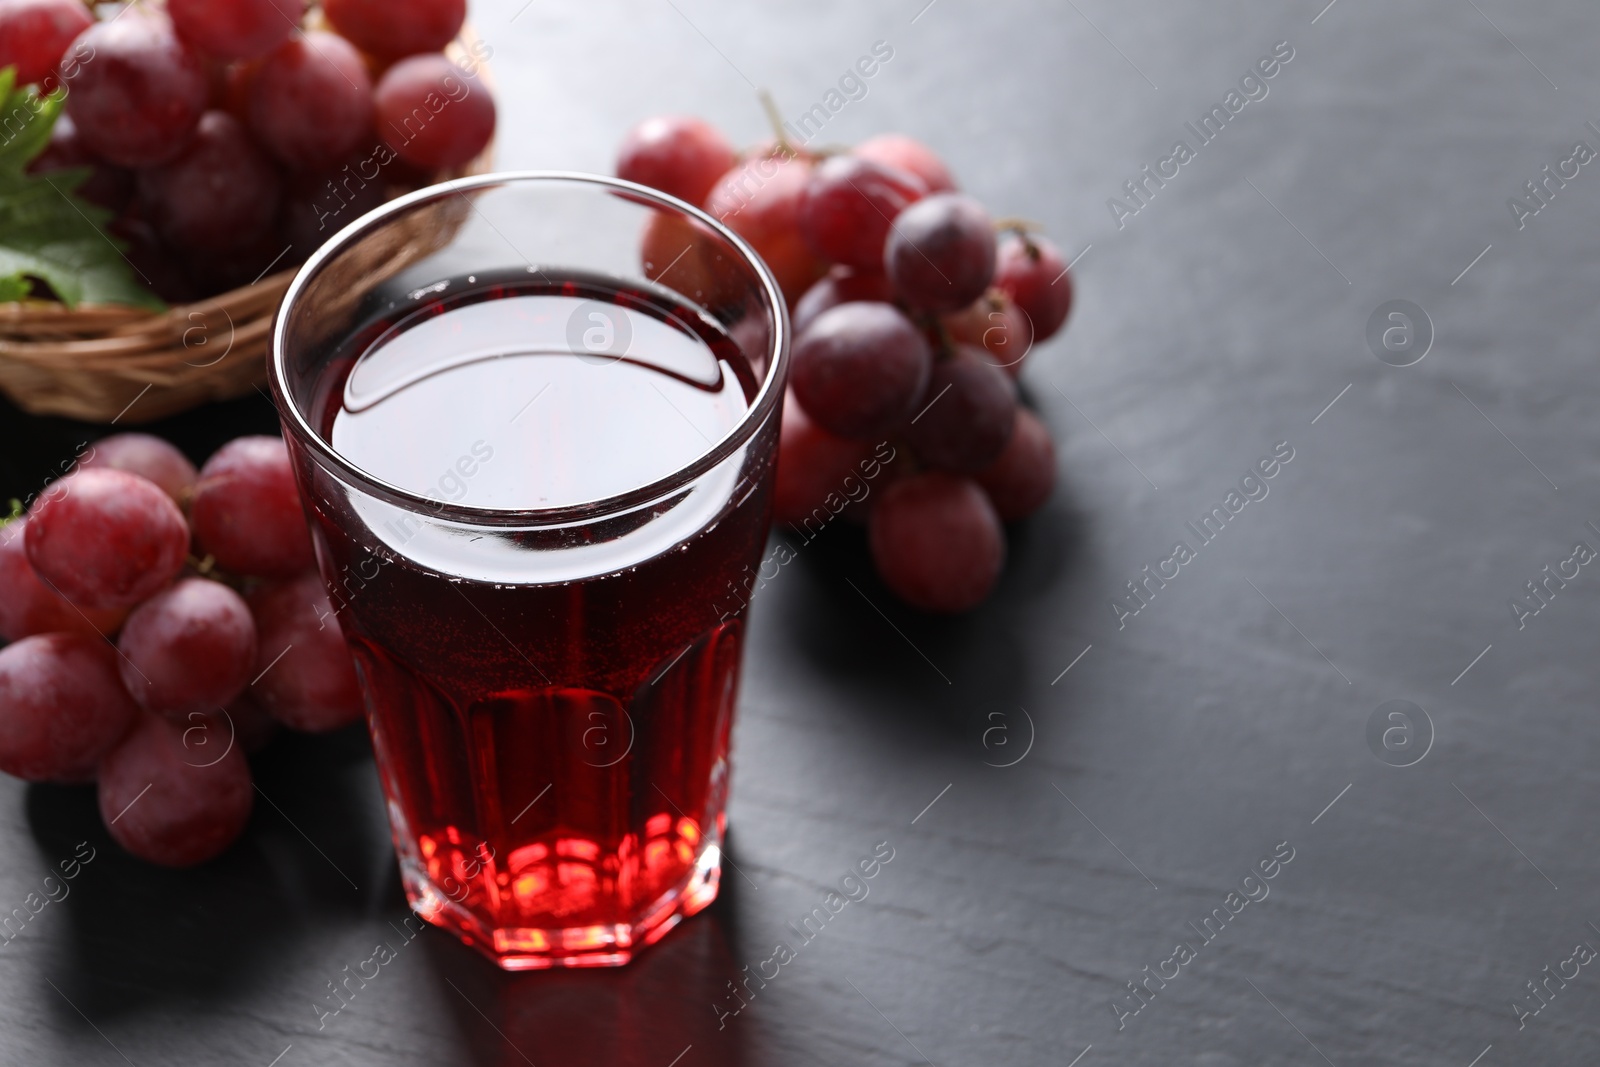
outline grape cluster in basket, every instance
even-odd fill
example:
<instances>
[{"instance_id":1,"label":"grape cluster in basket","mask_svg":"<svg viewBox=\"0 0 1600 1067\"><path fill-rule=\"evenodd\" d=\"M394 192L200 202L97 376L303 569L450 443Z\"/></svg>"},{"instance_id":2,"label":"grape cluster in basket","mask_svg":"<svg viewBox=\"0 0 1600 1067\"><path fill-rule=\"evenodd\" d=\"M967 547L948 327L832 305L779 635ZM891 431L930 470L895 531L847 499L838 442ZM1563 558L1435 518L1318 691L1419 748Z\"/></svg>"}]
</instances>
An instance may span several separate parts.
<instances>
[{"instance_id":1,"label":"grape cluster in basket","mask_svg":"<svg viewBox=\"0 0 1600 1067\"><path fill-rule=\"evenodd\" d=\"M308 15L305 0L181 0L104 8L109 16L99 22L83 0L0 0L0 68L15 66L17 85L35 84L42 93L67 92L48 146L29 168L36 175L81 166L93 171L76 193L115 214L110 230L128 244L128 257L142 277L162 298L181 301L249 283L266 270L290 267L395 188L426 184L432 175L464 165L483 151L493 135L496 108L475 67L486 56L473 54L466 69L440 52L462 28L466 0L326 0Z\"/></svg>"},{"instance_id":2,"label":"grape cluster in basket","mask_svg":"<svg viewBox=\"0 0 1600 1067\"><path fill-rule=\"evenodd\" d=\"M697 118L657 117L635 126L621 146L616 173L702 207L744 238L769 265L789 302L795 336L778 463L775 517L808 537L837 514L866 515L871 555L883 582L904 601L928 611L959 612L975 606L990 593L1004 564L1004 522L1022 519L1042 506L1054 488L1055 453L1047 427L1019 402L1015 380L1031 347L1059 331L1071 307L1071 281L1059 249L1024 222L993 219L975 199L958 191L949 170L929 148L902 134L879 135L847 151L813 152L778 141L738 156L723 134ZM662 215L643 238L646 269L655 279L690 292L716 285L715 274L680 223Z\"/></svg>"},{"instance_id":3,"label":"grape cluster in basket","mask_svg":"<svg viewBox=\"0 0 1600 1067\"><path fill-rule=\"evenodd\" d=\"M314 566L313 551L284 444L276 437L240 437L218 450L198 472L174 446L145 434L119 434L97 442L72 473L51 485L25 514L0 527L0 636L13 643L0 650L0 770L32 781L98 782L99 808L111 834L127 850L152 862L185 867L216 855L241 833L252 807L253 787L245 752L264 744L279 723L307 732L333 729L359 719L361 706L352 659Z\"/></svg>"}]
</instances>

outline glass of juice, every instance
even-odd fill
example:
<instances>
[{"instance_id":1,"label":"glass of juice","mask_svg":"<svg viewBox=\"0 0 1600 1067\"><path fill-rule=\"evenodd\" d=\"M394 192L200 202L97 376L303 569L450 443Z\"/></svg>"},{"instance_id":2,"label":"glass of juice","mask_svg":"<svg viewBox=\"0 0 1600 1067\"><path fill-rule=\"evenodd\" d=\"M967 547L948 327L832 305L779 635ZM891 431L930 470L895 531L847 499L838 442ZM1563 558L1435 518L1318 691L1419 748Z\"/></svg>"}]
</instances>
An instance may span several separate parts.
<instances>
[{"instance_id":1,"label":"glass of juice","mask_svg":"<svg viewBox=\"0 0 1600 1067\"><path fill-rule=\"evenodd\" d=\"M749 575L758 569L768 524L788 347L786 307L769 270L735 234L690 205L628 182L572 173L515 173L462 179L405 196L360 219L326 243L293 280L272 331L272 382L333 610L354 654L404 888L413 909L509 969L623 964L717 894Z\"/></svg>"}]
</instances>

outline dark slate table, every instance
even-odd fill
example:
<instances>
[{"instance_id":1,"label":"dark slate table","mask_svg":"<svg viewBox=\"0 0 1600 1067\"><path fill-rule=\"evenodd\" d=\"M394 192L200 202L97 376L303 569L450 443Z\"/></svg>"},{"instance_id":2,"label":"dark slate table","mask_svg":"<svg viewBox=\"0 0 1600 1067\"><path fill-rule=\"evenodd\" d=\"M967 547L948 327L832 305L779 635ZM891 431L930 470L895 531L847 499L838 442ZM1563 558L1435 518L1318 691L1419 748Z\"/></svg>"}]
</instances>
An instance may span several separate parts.
<instances>
[{"instance_id":1,"label":"dark slate table","mask_svg":"<svg viewBox=\"0 0 1600 1067\"><path fill-rule=\"evenodd\" d=\"M1595 382L1600 164L1576 162L1576 143L1600 150L1596 10L1579 0L1058 2L714 5L703 0L584 4L491 0L474 11L502 89L502 163L604 170L629 123L662 109L704 113L747 142L765 134L753 87L771 87L789 117L810 109L879 40L894 54L824 126L828 142L899 128L929 140L995 211L1041 220L1077 260L1078 306L1065 334L1032 356L1026 388L1059 437L1061 484L1048 510L1016 532L999 595L967 619L935 622L896 607L864 566L860 533L842 526L802 550L758 596L736 740L730 867L717 905L622 971L505 976L437 932L402 937L403 903L364 737L283 741L258 758L264 803L240 846L199 872L158 872L116 854L84 790L0 786L0 912L19 905L84 840L95 854L70 887L0 948L0 1061L18 1064L732 1064L1571 1065L1600 1058L1600 857L1595 573L1581 561L1600 544L1600 386ZM882 841L895 853L862 902L850 904L740 1009L727 984L770 955L855 860ZM4 493L24 494L93 430L5 415ZM160 426L201 454L230 434L273 424L265 403L248 400ZM327 987L382 942L399 956L334 1016ZM1240 81L1278 48L1271 79Z\"/></svg>"}]
</instances>

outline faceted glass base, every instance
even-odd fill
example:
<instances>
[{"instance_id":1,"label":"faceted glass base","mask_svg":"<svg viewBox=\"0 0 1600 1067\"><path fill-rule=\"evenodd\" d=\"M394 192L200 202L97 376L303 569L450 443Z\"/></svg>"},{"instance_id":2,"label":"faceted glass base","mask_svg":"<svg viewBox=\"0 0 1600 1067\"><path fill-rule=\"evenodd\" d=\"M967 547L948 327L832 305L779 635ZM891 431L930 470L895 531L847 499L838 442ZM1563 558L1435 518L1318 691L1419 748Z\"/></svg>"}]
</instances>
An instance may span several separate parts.
<instances>
[{"instance_id":1,"label":"faceted glass base","mask_svg":"<svg viewBox=\"0 0 1600 1067\"><path fill-rule=\"evenodd\" d=\"M420 866L402 861L402 877L410 906L425 920L450 932L509 972L552 968L620 966L630 961L639 950L660 940L681 921L700 912L716 898L720 882L720 848L715 844L706 845L683 885L662 895L636 922L556 928L493 928L456 903L426 878Z\"/></svg>"}]
</instances>

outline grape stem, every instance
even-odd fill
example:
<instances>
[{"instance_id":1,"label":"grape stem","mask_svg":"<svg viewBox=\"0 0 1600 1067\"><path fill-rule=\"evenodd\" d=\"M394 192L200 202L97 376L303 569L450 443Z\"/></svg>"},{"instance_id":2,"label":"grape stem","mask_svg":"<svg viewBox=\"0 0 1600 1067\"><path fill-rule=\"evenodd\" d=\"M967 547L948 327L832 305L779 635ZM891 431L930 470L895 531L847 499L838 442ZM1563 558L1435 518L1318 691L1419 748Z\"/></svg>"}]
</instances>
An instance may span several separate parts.
<instances>
[{"instance_id":1,"label":"grape stem","mask_svg":"<svg viewBox=\"0 0 1600 1067\"><path fill-rule=\"evenodd\" d=\"M1002 234L1009 232L1015 233L1022 240L1026 254L1032 262L1038 262L1041 252L1032 238L1033 234L1043 232L1044 226L1036 222L1016 217L1004 217L995 221L994 225L997 233Z\"/></svg>"},{"instance_id":2,"label":"grape stem","mask_svg":"<svg viewBox=\"0 0 1600 1067\"><path fill-rule=\"evenodd\" d=\"M800 154L789 140L784 128L784 122L770 91L766 89L760 89L758 95L763 109L773 130L778 152L785 157L793 157Z\"/></svg>"},{"instance_id":3,"label":"grape stem","mask_svg":"<svg viewBox=\"0 0 1600 1067\"><path fill-rule=\"evenodd\" d=\"M228 586L238 592L244 593L247 586L247 579L223 570L217 566L214 556L209 553L201 559L191 553L187 557L187 566L201 576Z\"/></svg>"}]
</instances>

